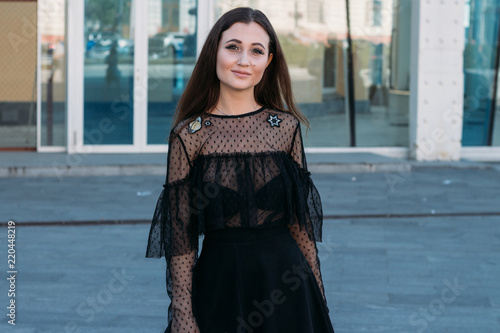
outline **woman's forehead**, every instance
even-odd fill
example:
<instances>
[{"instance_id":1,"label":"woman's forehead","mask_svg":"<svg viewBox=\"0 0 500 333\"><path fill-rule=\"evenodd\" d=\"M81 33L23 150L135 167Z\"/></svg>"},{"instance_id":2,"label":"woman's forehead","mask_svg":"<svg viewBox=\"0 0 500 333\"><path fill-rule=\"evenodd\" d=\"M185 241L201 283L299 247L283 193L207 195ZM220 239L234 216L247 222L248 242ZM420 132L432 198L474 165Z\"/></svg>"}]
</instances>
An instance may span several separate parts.
<instances>
[{"instance_id":1,"label":"woman's forehead","mask_svg":"<svg viewBox=\"0 0 500 333\"><path fill-rule=\"evenodd\" d=\"M221 42L225 43L229 40L233 39L237 39L243 43L250 43L259 42L268 45L270 38L266 31L258 24L254 22L247 23L237 22L228 29L223 32L221 38Z\"/></svg>"}]
</instances>

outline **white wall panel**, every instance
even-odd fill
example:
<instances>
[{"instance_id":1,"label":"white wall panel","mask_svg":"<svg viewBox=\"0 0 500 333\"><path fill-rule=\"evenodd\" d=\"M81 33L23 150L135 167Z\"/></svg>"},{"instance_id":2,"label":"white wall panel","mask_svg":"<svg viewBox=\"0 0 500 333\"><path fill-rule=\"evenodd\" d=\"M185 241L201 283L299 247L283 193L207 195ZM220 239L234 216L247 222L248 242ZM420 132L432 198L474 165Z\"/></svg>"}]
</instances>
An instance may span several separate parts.
<instances>
[{"instance_id":1,"label":"white wall panel","mask_svg":"<svg viewBox=\"0 0 500 333\"><path fill-rule=\"evenodd\" d=\"M444 1L416 0L412 3L412 21L410 103L410 156L417 160L460 160L463 110L463 68L464 28L463 24L464 6L463 1Z\"/></svg>"}]
</instances>

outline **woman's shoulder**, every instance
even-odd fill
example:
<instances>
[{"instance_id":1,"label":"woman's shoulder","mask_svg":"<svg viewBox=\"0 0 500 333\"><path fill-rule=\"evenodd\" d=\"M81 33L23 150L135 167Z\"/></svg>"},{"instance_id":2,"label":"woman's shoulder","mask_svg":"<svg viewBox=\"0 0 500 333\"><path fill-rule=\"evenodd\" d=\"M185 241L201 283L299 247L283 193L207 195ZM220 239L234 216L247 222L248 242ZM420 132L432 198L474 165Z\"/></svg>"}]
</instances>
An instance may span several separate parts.
<instances>
[{"instance_id":1,"label":"woman's shoulder","mask_svg":"<svg viewBox=\"0 0 500 333\"><path fill-rule=\"evenodd\" d=\"M287 110L283 110L274 108L266 107L266 111L269 113L275 113L279 115L288 121L299 121L299 118L291 112Z\"/></svg>"},{"instance_id":2,"label":"woman's shoulder","mask_svg":"<svg viewBox=\"0 0 500 333\"><path fill-rule=\"evenodd\" d=\"M299 120L294 114L287 110L283 110L267 107L266 110L269 115L269 119L275 119L276 117L279 122L280 126L290 125L288 126L296 127L300 122Z\"/></svg>"},{"instance_id":3,"label":"woman's shoulder","mask_svg":"<svg viewBox=\"0 0 500 333\"><path fill-rule=\"evenodd\" d=\"M279 109L270 107L266 107L266 110L269 112L277 113L283 116L283 117L292 118L296 118L296 116L291 112L285 109Z\"/></svg>"}]
</instances>

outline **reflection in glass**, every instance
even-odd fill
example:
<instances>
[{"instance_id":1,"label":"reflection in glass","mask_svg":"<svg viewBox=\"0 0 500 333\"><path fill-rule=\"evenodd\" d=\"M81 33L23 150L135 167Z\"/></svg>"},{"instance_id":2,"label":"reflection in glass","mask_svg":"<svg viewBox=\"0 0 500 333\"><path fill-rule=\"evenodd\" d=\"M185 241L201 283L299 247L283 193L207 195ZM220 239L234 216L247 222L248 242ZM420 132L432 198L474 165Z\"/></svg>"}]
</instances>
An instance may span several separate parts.
<instances>
[{"instance_id":1,"label":"reflection in glass","mask_svg":"<svg viewBox=\"0 0 500 333\"><path fill-rule=\"evenodd\" d=\"M308 146L348 146L348 130L346 126L345 113L344 74L343 67L342 42L346 35L345 1L300 0L296 1L276 0L278 1L261 1L244 3L264 12L277 32L290 72L294 94L299 107L307 117L310 123L312 131L306 136L304 144ZM215 1L215 20L224 13L240 4L239 1L221 1Z\"/></svg>"},{"instance_id":2,"label":"reflection in glass","mask_svg":"<svg viewBox=\"0 0 500 333\"><path fill-rule=\"evenodd\" d=\"M495 146L500 146L500 79L498 79L497 86L497 92L495 110L493 127L492 140L492 145Z\"/></svg>"},{"instance_id":3,"label":"reflection in glass","mask_svg":"<svg viewBox=\"0 0 500 333\"><path fill-rule=\"evenodd\" d=\"M411 1L407 0L377 0L367 1L350 0L350 8L352 29L355 95L356 103L356 141L358 146L408 146L409 82L410 39Z\"/></svg>"},{"instance_id":4,"label":"reflection in glass","mask_svg":"<svg viewBox=\"0 0 500 333\"><path fill-rule=\"evenodd\" d=\"M85 0L85 44L84 81L84 144L90 145L109 144L133 144L133 107L134 41L133 37L134 25L134 20L131 14L132 0Z\"/></svg>"},{"instance_id":5,"label":"reflection in glass","mask_svg":"<svg viewBox=\"0 0 500 333\"><path fill-rule=\"evenodd\" d=\"M495 58L498 51L498 32L500 3L495 0L472 0L466 1L465 28L464 74L465 78L463 131L462 140L462 146L489 146L492 134L493 138L492 142L495 146L499 144L499 134L494 132L499 129L498 120L491 111L496 109L493 89L496 78ZM489 129L493 127L493 134Z\"/></svg>"},{"instance_id":6,"label":"reflection in glass","mask_svg":"<svg viewBox=\"0 0 500 333\"><path fill-rule=\"evenodd\" d=\"M39 21L39 27L41 31L41 144L43 146L66 146L66 67L65 44L65 0L47 1L49 0L40 0L38 3L42 17Z\"/></svg>"},{"instance_id":7,"label":"reflection in glass","mask_svg":"<svg viewBox=\"0 0 500 333\"><path fill-rule=\"evenodd\" d=\"M495 111L493 115L493 121L492 119L493 124L492 129L492 140L491 144L494 146L500 146L500 75L498 75L497 80L497 88L495 102ZM500 67L496 69L500 74Z\"/></svg>"},{"instance_id":8,"label":"reflection in glass","mask_svg":"<svg viewBox=\"0 0 500 333\"><path fill-rule=\"evenodd\" d=\"M148 0L148 122L148 135L147 140L148 144L165 144L175 111L176 105L191 75L196 59L196 37L197 30L196 26L197 4L196 0Z\"/></svg>"},{"instance_id":9,"label":"reflection in glass","mask_svg":"<svg viewBox=\"0 0 500 333\"><path fill-rule=\"evenodd\" d=\"M346 10L346 0L298 0L294 1L278 0L279 1L251 2L245 4L258 8L266 14L276 30L284 51L290 71L295 96L300 108L309 119L312 131L305 141L306 146L325 147L349 147L349 129L346 118L346 73L345 42L347 35ZM409 75L409 46L405 48L410 29L409 14L410 1L380 0L351 0L350 5L353 46L354 80L354 89L356 116L356 137L359 146L408 146ZM215 19L236 6L241 5L240 1L221 1L215 1ZM404 2L407 6L401 11L394 2ZM393 41L393 28L397 33L399 38ZM391 75L398 75L397 80L391 80ZM401 28L395 27L396 22Z\"/></svg>"}]
</instances>

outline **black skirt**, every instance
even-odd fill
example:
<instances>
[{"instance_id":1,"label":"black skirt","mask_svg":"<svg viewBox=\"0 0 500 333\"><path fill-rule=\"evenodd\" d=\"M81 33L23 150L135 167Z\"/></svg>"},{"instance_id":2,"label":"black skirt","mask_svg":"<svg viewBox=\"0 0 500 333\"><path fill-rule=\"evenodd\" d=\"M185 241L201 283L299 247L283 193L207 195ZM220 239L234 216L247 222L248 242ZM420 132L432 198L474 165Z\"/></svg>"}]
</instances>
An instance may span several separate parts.
<instances>
[{"instance_id":1,"label":"black skirt","mask_svg":"<svg viewBox=\"0 0 500 333\"><path fill-rule=\"evenodd\" d=\"M329 310L324 300L316 279L300 249L286 226L262 228L236 228L219 230L206 233L199 259L194 269L192 294L193 300L193 313L197 320L201 333L334 333L329 316Z\"/></svg>"}]
</instances>

